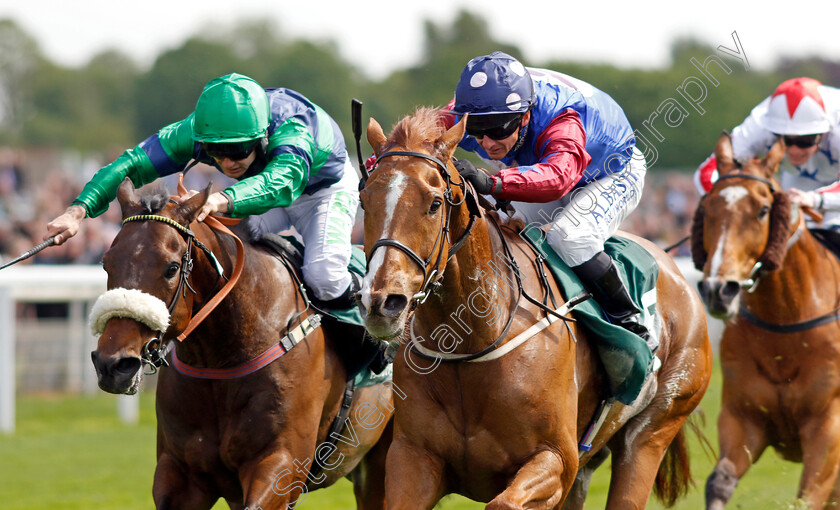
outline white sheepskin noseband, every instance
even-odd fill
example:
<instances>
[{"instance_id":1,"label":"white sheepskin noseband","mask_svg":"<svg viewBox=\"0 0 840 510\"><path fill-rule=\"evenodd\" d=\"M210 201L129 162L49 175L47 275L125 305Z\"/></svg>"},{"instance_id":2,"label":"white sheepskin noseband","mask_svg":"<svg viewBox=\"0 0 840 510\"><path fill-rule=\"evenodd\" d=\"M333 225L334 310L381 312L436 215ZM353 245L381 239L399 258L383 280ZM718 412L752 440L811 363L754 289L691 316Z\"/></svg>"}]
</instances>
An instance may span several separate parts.
<instances>
[{"instance_id":1,"label":"white sheepskin noseband","mask_svg":"<svg viewBox=\"0 0 840 510\"><path fill-rule=\"evenodd\" d=\"M147 326L154 331L166 331L169 325L170 316L167 305L161 300L151 295L135 289L116 288L107 291L97 299L90 313L89 319L90 329L95 336L101 335L109 319L117 317L133 319Z\"/></svg>"}]
</instances>

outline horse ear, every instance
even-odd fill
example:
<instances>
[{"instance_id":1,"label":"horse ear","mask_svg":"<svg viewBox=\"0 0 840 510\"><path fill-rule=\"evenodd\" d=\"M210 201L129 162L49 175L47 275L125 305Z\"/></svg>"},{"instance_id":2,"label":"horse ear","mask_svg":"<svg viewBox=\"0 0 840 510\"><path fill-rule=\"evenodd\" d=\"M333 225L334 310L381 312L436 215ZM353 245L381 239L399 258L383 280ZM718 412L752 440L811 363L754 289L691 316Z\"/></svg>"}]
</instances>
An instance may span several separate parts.
<instances>
[{"instance_id":1,"label":"horse ear","mask_svg":"<svg viewBox=\"0 0 840 510\"><path fill-rule=\"evenodd\" d=\"M762 160L763 165L768 173L767 177L770 177L775 174L782 159L784 158L786 149L781 139L775 142Z\"/></svg>"},{"instance_id":2,"label":"horse ear","mask_svg":"<svg viewBox=\"0 0 840 510\"><path fill-rule=\"evenodd\" d=\"M723 175L734 169L736 166L733 155L733 151L731 139L729 133L724 131L717 143L714 151L718 172L719 175Z\"/></svg>"},{"instance_id":3,"label":"horse ear","mask_svg":"<svg viewBox=\"0 0 840 510\"><path fill-rule=\"evenodd\" d=\"M466 121L469 114L464 114L459 122L445 132L443 136L437 141L444 155L446 160L450 159L454 153L458 145L464 138L466 127Z\"/></svg>"},{"instance_id":4,"label":"horse ear","mask_svg":"<svg viewBox=\"0 0 840 510\"><path fill-rule=\"evenodd\" d=\"M210 195L212 186L212 182L211 181L203 191L197 193L179 205L174 213L181 218L186 225L193 222Z\"/></svg>"},{"instance_id":5,"label":"horse ear","mask_svg":"<svg viewBox=\"0 0 840 510\"><path fill-rule=\"evenodd\" d=\"M134 186L130 178L126 177L119 186L117 192L117 198L124 216L126 216L126 212L130 207L138 205Z\"/></svg>"},{"instance_id":6,"label":"horse ear","mask_svg":"<svg viewBox=\"0 0 840 510\"><path fill-rule=\"evenodd\" d=\"M374 149L374 154L378 156L381 152L383 146L387 140L380 124L372 117L369 120L369 124L367 130L367 138L370 145Z\"/></svg>"}]
</instances>

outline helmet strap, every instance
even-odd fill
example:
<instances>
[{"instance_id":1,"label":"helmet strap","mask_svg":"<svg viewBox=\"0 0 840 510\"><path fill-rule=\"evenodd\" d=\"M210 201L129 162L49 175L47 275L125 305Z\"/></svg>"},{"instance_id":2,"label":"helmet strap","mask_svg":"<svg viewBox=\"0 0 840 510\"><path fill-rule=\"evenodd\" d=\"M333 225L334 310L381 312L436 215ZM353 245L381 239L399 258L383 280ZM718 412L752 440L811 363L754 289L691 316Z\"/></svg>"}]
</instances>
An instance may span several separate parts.
<instances>
[{"instance_id":1,"label":"helmet strap","mask_svg":"<svg viewBox=\"0 0 840 510\"><path fill-rule=\"evenodd\" d=\"M525 139L527 135L529 123L521 127L519 131L519 136L515 144L508 153L507 155L513 154L517 151L523 146Z\"/></svg>"}]
</instances>

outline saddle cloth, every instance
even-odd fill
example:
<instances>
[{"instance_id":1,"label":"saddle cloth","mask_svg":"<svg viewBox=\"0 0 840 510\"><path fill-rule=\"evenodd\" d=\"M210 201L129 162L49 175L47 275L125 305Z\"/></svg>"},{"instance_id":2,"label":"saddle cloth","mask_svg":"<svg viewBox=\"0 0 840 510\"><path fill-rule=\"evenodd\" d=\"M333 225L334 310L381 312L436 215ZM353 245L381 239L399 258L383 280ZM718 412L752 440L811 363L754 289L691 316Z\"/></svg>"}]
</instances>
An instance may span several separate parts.
<instances>
[{"instance_id":1,"label":"saddle cloth","mask_svg":"<svg viewBox=\"0 0 840 510\"><path fill-rule=\"evenodd\" d=\"M652 353L642 338L617 325L610 323L595 299L589 299L573 309L572 314L589 333L588 337L596 347L608 377L612 394L619 401L628 405L632 404L640 392L652 365ZM626 238L613 236L605 244L605 252L613 258L636 306L641 310L645 326L658 344L661 325L661 319L656 311L656 286L659 270L657 263L651 254L637 243ZM545 240L545 233L537 227L529 227L520 234L527 237L540 250L565 297L576 296L585 290L582 283L572 270L565 264Z\"/></svg>"}]
</instances>

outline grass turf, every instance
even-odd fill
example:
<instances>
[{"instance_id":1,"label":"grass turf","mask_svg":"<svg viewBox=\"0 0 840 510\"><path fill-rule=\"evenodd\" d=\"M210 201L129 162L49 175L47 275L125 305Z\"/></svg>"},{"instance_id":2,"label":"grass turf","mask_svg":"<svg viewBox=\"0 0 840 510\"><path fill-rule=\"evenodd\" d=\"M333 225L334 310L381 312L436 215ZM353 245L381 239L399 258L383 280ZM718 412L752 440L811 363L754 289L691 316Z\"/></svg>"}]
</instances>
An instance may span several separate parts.
<instances>
[{"instance_id":1,"label":"grass turf","mask_svg":"<svg viewBox=\"0 0 840 510\"><path fill-rule=\"evenodd\" d=\"M141 410L139 425L131 426L120 423L116 417L117 396L102 394L87 396L31 396L19 398L17 408L17 432L12 435L0 435L0 500L5 510L70 510L96 508L132 510L152 508L151 490L155 459L155 434L154 397L150 392L140 395ZM792 508L802 466L781 460L771 451L767 451L741 481L727 508ZM715 462L692 437L691 446L691 464L696 483L686 498L681 499L674 508L679 509L703 508L703 490L705 481ZM319 510L341 510L355 508L350 482L343 481L330 488L311 493L296 508ZM705 433L716 449L715 421L720 407L720 371L716 370L709 390L700 406L706 414ZM586 508L604 508L609 482L609 460L593 479ZM449 496L437 507L446 510L481 509L484 505L457 496ZM652 498L647 508L656 509L664 508ZM213 510L226 509L227 505L219 501Z\"/></svg>"}]
</instances>

